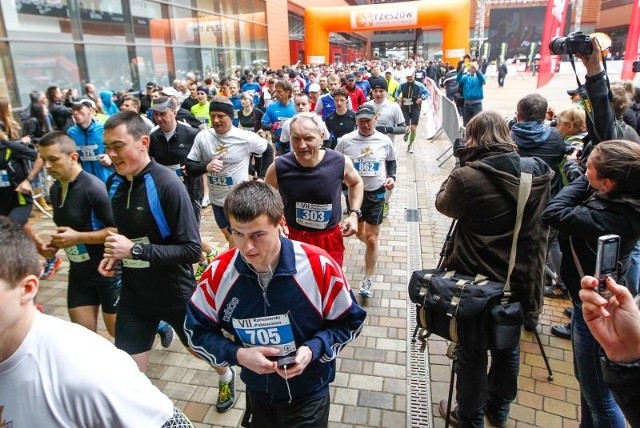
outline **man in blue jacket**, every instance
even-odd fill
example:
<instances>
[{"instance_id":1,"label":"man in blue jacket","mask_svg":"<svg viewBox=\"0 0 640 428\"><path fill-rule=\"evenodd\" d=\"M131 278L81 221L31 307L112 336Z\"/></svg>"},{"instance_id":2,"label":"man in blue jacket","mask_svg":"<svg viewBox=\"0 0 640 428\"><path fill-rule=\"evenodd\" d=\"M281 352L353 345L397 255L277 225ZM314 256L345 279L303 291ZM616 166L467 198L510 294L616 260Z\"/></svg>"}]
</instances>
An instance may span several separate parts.
<instances>
[{"instance_id":1,"label":"man in blue jacket","mask_svg":"<svg viewBox=\"0 0 640 428\"><path fill-rule=\"evenodd\" d=\"M82 169L87 172L99 178L101 181L106 182L108 177L113 173L111 167L111 161L106 154L103 140L104 130L103 124L94 120L95 103L89 99L83 99L73 103L72 108L72 113L75 124L68 129L67 133L74 141L77 147Z\"/></svg>"},{"instance_id":2,"label":"man in blue jacket","mask_svg":"<svg viewBox=\"0 0 640 428\"><path fill-rule=\"evenodd\" d=\"M280 231L284 225L283 202L274 188L262 182L250 181L235 186L225 199L224 210L229 219L237 247L217 257L203 275L188 305L185 329L191 348L214 367L243 366L241 377L245 384L252 410L252 426L327 426L330 402L328 385L335 379L335 361L340 350L359 335L367 313L357 303L339 265L321 248L282 237Z\"/></svg>"},{"instance_id":3,"label":"man in blue jacket","mask_svg":"<svg viewBox=\"0 0 640 428\"><path fill-rule=\"evenodd\" d=\"M463 122L464 126L476 115L483 110L482 100L483 98L483 87L485 83L485 77L478 69L477 63L471 63L459 71L456 80L458 84L462 86L464 102L463 111Z\"/></svg>"}]
</instances>

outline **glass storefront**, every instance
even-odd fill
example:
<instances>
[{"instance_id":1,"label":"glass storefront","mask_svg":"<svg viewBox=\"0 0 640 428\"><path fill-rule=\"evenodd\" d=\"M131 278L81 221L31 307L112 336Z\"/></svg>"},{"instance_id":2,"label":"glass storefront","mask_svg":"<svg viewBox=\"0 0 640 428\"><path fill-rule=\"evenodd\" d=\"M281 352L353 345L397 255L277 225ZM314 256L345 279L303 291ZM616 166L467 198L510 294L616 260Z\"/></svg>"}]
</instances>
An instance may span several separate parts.
<instances>
[{"instance_id":1,"label":"glass storefront","mask_svg":"<svg viewBox=\"0 0 640 428\"><path fill-rule=\"evenodd\" d=\"M161 86L170 85L174 78L184 78L189 71L201 77L229 75L235 70L263 67L267 62L266 0L105 0L88 2L71 0L3 0L0 4L0 48L3 59L0 71L0 95L8 96L14 107L26 106L29 101L28 94L34 90L44 91L48 86L54 85L64 88L75 88L80 92L84 83L92 82L98 90L109 89L117 92L128 89L141 90L149 80Z\"/></svg>"}]
</instances>

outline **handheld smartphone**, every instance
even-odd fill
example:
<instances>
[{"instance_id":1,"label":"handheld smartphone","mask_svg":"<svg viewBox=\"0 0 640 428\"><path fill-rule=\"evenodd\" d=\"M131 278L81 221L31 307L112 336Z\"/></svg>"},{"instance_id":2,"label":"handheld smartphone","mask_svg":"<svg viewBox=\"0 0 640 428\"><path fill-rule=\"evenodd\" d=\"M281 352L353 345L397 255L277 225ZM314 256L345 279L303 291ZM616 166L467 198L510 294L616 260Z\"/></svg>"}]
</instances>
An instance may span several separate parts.
<instances>
[{"instance_id":1,"label":"handheld smartphone","mask_svg":"<svg viewBox=\"0 0 640 428\"><path fill-rule=\"evenodd\" d=\"M277 366L280 370L281 369L285 367L289 368L295 365L295 360L296 356L295 355L291 355L291 356L282 357L277 360Z\"/></svg>"},{"instance_id":2,"label":"handheld smartphone","mask_svg":"<svg viewBox=\"0 0 640 428\"><path fill-rule=\"evenodd\" d=\"M601 294L609 294L605 282L607 276L611 276L615 279L617 279L617 272L619 252L620 242L620 238L618 235L611 234L598 237L597 254L595 272L595 277L599 280L598 291Z\"/></svg>"}]
</instances>

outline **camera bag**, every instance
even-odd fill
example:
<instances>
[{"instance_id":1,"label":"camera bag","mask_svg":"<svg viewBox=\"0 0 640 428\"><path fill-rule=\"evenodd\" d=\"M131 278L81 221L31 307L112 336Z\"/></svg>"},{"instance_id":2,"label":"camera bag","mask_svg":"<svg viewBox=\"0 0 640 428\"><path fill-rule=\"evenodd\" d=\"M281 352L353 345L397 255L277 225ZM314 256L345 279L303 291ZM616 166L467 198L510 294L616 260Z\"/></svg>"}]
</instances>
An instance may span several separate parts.
<instances>
[{"instance_id":1,"label":"camera bag","mask_svg":"<svg viewBox=\"0 0 640 428\"><path fill-rule=\"evenodd\" d=\"M531 190L532 174L523 171L525 163L521 162L522 169L520 180L515 223L506 283L492 281L482 275L472 275L440 268L414 271L408 286L408 293L411 301L416 304L417 336L422 343L421 350L426 349L426 340L432 333L459 345L483 349L494 348L503 349L515 346L519 342L521 327L524 317L520 302L511 301L510 279L515 263L518 239L526 202ZM455 219L443 247L444 251L455 227Z\"/></svg>"}]
</instances>

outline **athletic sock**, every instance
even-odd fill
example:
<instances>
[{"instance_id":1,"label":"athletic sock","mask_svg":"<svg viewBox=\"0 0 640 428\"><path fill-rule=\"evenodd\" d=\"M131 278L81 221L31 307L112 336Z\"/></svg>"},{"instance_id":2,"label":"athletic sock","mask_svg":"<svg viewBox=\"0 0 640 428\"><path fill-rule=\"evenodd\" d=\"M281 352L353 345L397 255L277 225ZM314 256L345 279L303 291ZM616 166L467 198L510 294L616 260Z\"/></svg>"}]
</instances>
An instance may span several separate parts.
<instances>
[{"instance_id":1,"label":"athletic sock","mask_svg":"<svg viewBox=\"0 0 640 428\"><path fill-rule=\"evenodd\" d=\"M409 142L409 146L412 146L414 142L416 135L416 131L411 131L410 133Z\"/></svg>"},{"instance_id":2,"label":"athletic sock","mask_svg":"<svg viewBox=\"0 0 640 428\"><path fill-rule=\"evenodd\" d=\"M227 383L228 382L232 380L233 375L231 370L227 368L225 374L221 375L219 375L219 381Z\"/></svg>"}]
</instances>

